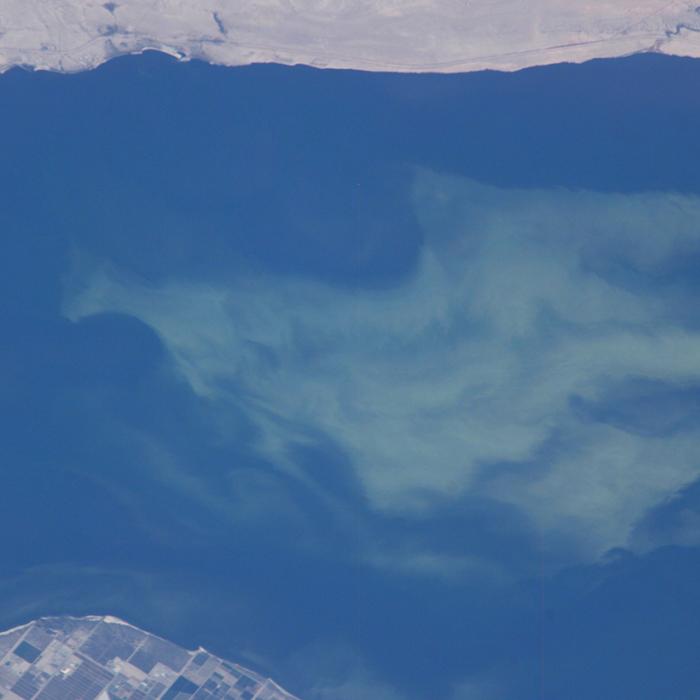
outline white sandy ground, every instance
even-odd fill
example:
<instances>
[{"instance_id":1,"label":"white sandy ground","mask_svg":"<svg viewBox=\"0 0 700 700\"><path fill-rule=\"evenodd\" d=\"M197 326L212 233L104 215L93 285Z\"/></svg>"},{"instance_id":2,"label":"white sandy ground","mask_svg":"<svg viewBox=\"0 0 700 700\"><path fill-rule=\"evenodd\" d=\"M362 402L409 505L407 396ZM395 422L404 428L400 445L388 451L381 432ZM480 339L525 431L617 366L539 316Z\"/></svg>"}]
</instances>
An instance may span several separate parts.
<instances>
[{"instance_id":1,"label":"white sandy ground","mask_svg":"<svg viewBox=\"0 0 700 700\"><path fill-rule=\"evenodd\" d=\"M534 65L588 60L650 51L700 57L700 0L159 0L0 0L0 72L16 65L65 72L88 70L115 56L157 49L184 59L199 58L215 64L236 65L264 62L402 72L459 72L485 69L514 70Z\"/></svg>"}]
</instances>

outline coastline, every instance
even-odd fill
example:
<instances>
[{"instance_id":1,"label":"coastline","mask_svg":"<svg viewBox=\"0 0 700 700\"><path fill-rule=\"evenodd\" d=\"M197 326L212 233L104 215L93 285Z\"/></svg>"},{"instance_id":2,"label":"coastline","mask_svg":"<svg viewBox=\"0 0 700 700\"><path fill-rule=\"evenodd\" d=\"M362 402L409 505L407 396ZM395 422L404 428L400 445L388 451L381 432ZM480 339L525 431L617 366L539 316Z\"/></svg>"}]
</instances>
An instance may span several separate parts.
<instances>
[{"instance_id":1,"label":"coastline","mask_svg":"<svg viewBox=\"0 0 700 700\"><path fill-rule=\"evenodd\" d=\"M621 0L614 16L604 9L595 14L580 0L562 6L555 0L542 0L539 6L523 11L516 0L502 0L495 9L476 1L464 6L449 0L433 0L408 10L398 9L388 0L369 6L362 3L339 3L337 8L289 10L275 0L243 3L243 7L221 9L217 0L195 5L194 0L163 0L156 9L146 0L128 0L112 8L112 4L85 7L73 0L60 0L62 13L47 13L40 3L12 0L0 27L0 74L13 67L70 73L93 69L117 56L139 54L153 49L184 61L199 59L211 64L231 67L262 63L381 72L416 73L459 73L489 70L509 72L553 63L575 63L651 52L700 58L700 10L687 0L669 4L659 0Z\"/></svg>"}]
</instances>

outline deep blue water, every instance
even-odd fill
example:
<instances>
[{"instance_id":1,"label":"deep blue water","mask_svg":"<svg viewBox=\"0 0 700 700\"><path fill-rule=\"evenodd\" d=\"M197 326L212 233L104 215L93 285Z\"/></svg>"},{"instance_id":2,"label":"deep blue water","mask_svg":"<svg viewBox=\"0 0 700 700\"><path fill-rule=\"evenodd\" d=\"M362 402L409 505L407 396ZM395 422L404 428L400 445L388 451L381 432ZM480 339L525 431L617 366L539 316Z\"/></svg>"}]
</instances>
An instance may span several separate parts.
<instances>
[{"instance_id":1,"label":"deep blue water","mask_svg":"<svg viewBox=\"0 0 700 700\"><path fill-rule=\"evenodd\" d=\"M264 66L227 69L150 54L114 60L94 71L69 76L13 70L0 77L0 269L2 464L0 491L0 627L48 613L112 613L188 646L199 644L265 671L307 700L322 698L317 679L372 678L384 688L372 697L461 700L450 688L460 682L503 685L492 698L696 698L700 673L698 663L700 554L693 541L663 538L680 513L700 509L697 487L687 484L679 499L646 515L645 525L664 546L557 566L557 554L542 550L530 525L513 509L462 499L422 519L379 512L368 502L350 457L330 437L288 449L304 479L296 478L254 447L261 428L239 405L197 395L168 360L168 350L153 328L133 314L110 312L71 322L61 310L75 273L98 262L150 289L173 283L224 287L246 274L315 281L348 295L398 288L415 273L426 237L411 202L414 173L424 168L505 188L585 189L601 193L673 192L700 195L700 61L649 56L533 69L517 73L411 76ZM658 424L643 401L679 412L665 430L697 424L698 387L691 383L669 399L668 387L621 389L614 405L590 408L582 398L575 410L634 433ZM363 557L368 539L397 552L415 541L448 555L468 553L508 569L507 577L426 575L368 565ZM167 484L174 463L213 493L225 493L232 472L263 497L264 511L247 516L248 500L230 500L234 518L194 492L194 482ZM664 285L694 305L699 259L690 254L672 272L655 270L654 284ZM637 282L630 270L615 270L631 289Z\"/></svg>"}]
</instances>

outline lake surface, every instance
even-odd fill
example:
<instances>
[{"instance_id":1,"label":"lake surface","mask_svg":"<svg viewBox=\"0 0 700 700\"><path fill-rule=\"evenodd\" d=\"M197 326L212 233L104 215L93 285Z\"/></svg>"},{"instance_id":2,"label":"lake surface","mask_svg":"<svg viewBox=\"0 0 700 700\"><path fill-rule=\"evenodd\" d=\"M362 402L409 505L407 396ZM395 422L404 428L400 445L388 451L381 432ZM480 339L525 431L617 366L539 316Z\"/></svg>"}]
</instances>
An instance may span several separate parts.
<instances>
[{"instance_id":1,"label":"lake surface","mask_svg":"<svg viewBox=\"0 0 700 700\"><path fill-rule=\"evenodd\" d=\"M0 628L46 614L113 614L188 647L200 645L266 673L306 700L464 700L476 698L695 698L698 685L700 542L700 348L697 297L700 280L700 61L651 56L531 69L514 74L396 75L263 66L228 69L147 54L113 60L94 71L69 76L13 70L0 77L0 291L3 331Z\"/></svg>"}]
</instances>

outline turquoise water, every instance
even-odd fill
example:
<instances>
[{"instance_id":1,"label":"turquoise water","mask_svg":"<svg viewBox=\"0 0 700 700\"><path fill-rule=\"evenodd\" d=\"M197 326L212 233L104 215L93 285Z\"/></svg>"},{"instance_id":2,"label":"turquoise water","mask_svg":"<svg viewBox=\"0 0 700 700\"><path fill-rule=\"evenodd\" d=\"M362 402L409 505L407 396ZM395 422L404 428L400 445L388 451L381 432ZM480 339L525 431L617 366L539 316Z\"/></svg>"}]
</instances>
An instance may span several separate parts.
<instances>
[{"instance_id":1,"label":"turquoise water","mask_svg":"<svg viewBox=\"0 0 700 700\"><path fill-rule=\"evenodd\" d=\"M651 56L497 74L406 76L263 66L227 69L148 55L114 60L92 72L66 76L13 70L0 77L0 179L3 487L0 491L0 625L5 627L42 614L112 613L188 646L202 645L268 673L306 699L386 699L695 697L698 602L696 443L698 392L696 369L698 222L693 196L700 195L700 62ZM549 470L565 473L563 489L548 481L542 500L528 486ZM583 505L569 495L597 479L603 484ZM616 457L580 484L577 476L602 455ZM603 477L624 462L626 471L613 484ZM585 455L573 467L560 455ZM461 369L483 361L474 377Z\"/></svg>"}]
</instances>

